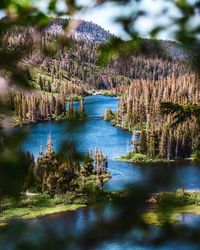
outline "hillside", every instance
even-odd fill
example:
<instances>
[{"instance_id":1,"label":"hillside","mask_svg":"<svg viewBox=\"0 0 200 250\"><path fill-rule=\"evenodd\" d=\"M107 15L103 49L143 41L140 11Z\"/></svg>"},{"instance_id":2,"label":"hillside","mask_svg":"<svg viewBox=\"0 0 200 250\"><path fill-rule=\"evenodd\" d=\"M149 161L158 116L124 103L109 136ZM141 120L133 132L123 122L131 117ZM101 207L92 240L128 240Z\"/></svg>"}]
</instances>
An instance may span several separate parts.
<instances>
[{"instance_id":1,"label":"hillside","mask_svg":"<svg viewBox=\"0 0 200 250\"><path fill-rule=\"evenodd\" d=\"M88 22L83 20L75 20L70 22L69 29L68 35L74 39L78 41L82 41L94 43L103 43L108 42L111 38L112 36L109 31L104 30L103 28L96 24L92 22ZM64 32L64 27L63 27L66 23L66 19L55 19L48 25L44 28L44 32L45 34L49 34L53 36L58 36L63 34Z\"/></svg>"},{"instance_id":2,"label":"hillside","mask_svg":"<svg viewBox=\"0 0 200 250\"><path fill-rule=\"evenodd\" d=\"M14 26L8 31L4 38L4 46L12 50L24 51L25 57L23 62L30 71L31 78L30 82L38 89L42 88L40 82L43 81L42 87L51 84L51 89L59 93L58 89L66 83L74 84L84 88L111 89L126 84L130 84L131 81L138 78L156 80L161 77L166 77L173 74L180 75L184 74L188 69L184 62L191 53L175 42L167 41L157 41L156 43L148 39L141 39L141 44L136 50L130 53L126 48L128 42L121 42L124 47L123 54L117 59L112 59L106 66L99 66L98 61L101 46L108 43L113 36L108 32L99 26L91 22L76 20L70 23L68 32L63 29L68 20L64 19L56 19L45 26L40 36L39 40L35 40L35 28L31 27L24 28ZM64 42L55 45L55 40L62 38ZM71 46L66 46L66 44L71 44Z\"/></svg>"},{"instance_id":3,"label":"hillside","mask_svg":"<svg viewBox=\"0 0 200 250\"><path fill-rule=\"evenodd\" d=\"M41 105L45 105L46 102L51 102L48 97L49 93L61 95L61 99L56 102L63 102L63 96L78 96L83 95L92 90L105 89L119 94L121 90L125 86L129 86L133 80L140 79L154 81L173 77L175 79L191 71L191 67L187 64L187 59L191 52L185 49L179 44L175 42L165 41L154 41L147 39L142 39L139 47L131 52L129 48L130 42L121 41L122 52L116 58L117 51L110 55L106 54L99 58L102 46L109 46L110 40L114 37L109 33L94 23L78 20L74 21L70 23L68 32L64 28L69 21L65 19L55 19L42 29L41 33L34 27L26 27L12 26L3 37L3 44L4 48L12 53L15 52L22 54L24 59L19 64L33 89L32 95L36 95L42 91L46 93L47 97L43 99ZM1 75L7 77L8 73L7 70L2 70ZM24 97L14 97L24 99L26 103L30 101L26 100L26 92ZM36 96L32 99L37 100L35 105L39 105ZM16 108L11 104L14 112ZM108 60L107 64L103 63Z\"/></svg>"}]
</instances>

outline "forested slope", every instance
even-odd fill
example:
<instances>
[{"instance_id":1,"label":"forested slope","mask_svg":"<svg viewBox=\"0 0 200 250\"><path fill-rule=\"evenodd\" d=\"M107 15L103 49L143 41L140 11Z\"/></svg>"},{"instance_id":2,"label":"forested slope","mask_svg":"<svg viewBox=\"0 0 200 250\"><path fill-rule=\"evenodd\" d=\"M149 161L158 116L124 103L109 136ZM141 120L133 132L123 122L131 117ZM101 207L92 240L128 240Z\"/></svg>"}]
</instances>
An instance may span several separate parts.
<instances>
[{"instance_id":1,"label":"forested slope","mask_svg":"<svg viewBox=\"0 0 200 250\"><path fill-rule=\"evenodd\" d=\"M39 29L38 27L30 27L12 26L4 35L2 39L3 48L9 51L23 54L23 59L18 64L24 71L29 84L33 87L32 93L14 87L10 88L16 92L23 92L25 103L27 107L29 105L27 100L37 100L36 95L41 91L45 92L46 97L43 97L44 100L62 100L70 96L78 96L86 94L88 91L100 89L111 89L118 93L123 90L123 86L128 86L135 80L158 81L158 80L171 78L176 79L186 74L192 73L192 66L187 62L193 52L185 49L179 43L168 41L155 41L148 39L141 39L138 47L130 51L130 41L121 41L121 45L122 51L115 51L106 64L104 62L108 60L109 55L101 53L113 39L120 40L94 23L78 20L55 19L45 26ZM18 105L12 105L12 103L17 103L17 99L11 102L12 111L19 114ZM3 77L8 78L7 70L5 69L0 72ZM51 93L53 97L49 98L47 93ZM6 23L6 17L0 21ZM46 114L45 117L51 116L51 114ZM30 115L24 115L25 119ZM55 95L60 95L60 97L55 97ZM62 110L57 113L62 113Z\"/></svg>"}]
</instances>

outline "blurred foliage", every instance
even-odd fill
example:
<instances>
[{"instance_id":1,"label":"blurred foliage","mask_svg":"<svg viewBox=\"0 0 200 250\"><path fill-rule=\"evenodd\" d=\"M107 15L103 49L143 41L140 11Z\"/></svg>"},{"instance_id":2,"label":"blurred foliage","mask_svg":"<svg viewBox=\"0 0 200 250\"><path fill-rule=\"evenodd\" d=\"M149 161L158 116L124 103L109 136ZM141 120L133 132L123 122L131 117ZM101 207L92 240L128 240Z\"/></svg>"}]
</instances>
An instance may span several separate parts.
<instances>
[{"instance_id":1,"label":"blurred foliage","mask_svg":"<svg viewBox=\"0 0 200 250\"><path fill-rule=\"evenodd\" d=\"M139 28L141 24L137 21L146 20L146 23L153 21L154 26L148 30L148 36L152 38L157 47L158 51L162 49L157 42L157 37L164 32L169 33L171 38L182 44L186 48L199 48L200 30L200 24L199 20L200 6L199 1L179 0L168 0L164 1L160 0L152 0L152 6L155 2L155 9L159 7L159 11L149 8L149 3L145 4L146 0L104 0L102 1L96 0L97 5L103 6L109 3L113 3L113 6L118 6L121 10L122 14L116 17L115 20L123 29L130 39L129 40L125 47L120 45L124 43L118 39L114 39L110 45L103 45L102 52L99 62L103 64L119 55L123 55L123 53L135 49L139 45L141 36ZM199 53L190 58L191 64L198 73L200 72L200 66ZM161 16L165 20L164 25L162 20L160 21ZM155 12L157 14L151 14Z\"/></svg>"},{"instance_id":2,"label":"blurred foliage","mask_svg":"<svg viewBox=\"0 0 200 250\"><path fill-rule=\"evenodd\" d=\"M25 134L23 133L19 133L15 134L5 135L0 135L1 140L0 147L0 197L7 195L18 195L21 191L24 184L24 181L29 169L28 167L29 165L26 155L22 150L21 152L21 143L24 138L25 138Z\"/></svg>"},{"instance_id":3,"label":"blurred foliage","mask_svg":"<svg viewBox=\"0 0 200 250\"><path fill-rule=\"evenodd\" d=\"M146 201L150 193L162 187L166 187L173 180L173 176L160 176L156 173L141 185L135 186L128 188L128 195L115 201L112 205L113 210L116 216L112 216L109 218L101 213L100 214L93 226L80 235L66 235L62 237L50 231L39 228L35 228L27 222L19 221L12 221L5 227L1 228L0 235L0 239L4 238L4 243L1 247L1 249L78 249L92 249L100 243L106 240L117 239L134 229L140 232L141 237L132 237L133 248L136 240L138 240L155 245L159 245L172 239L185 241L199 244L200 234L199 228L192 228L185 225L169 225L167 221L155 234L151 227L144 222L141 217L141 211L146 208ZM59 16L64 15L71 16L83 8L73 0L68 0L64 1L67 10L61 11L57 10L57 5L60 1L52 0L48 1L48 7L47 12L42 11L37 7L36 3L41 1L15 0L0 0L0 9L7 16L0 23L0 45L2 45L2 36L13 24L25 26L30 25L37 26L38 34L42 27L50 21L49 15ZM22 181L27 170L27 165L24 157L20 150L21 143L26 135L17 133L18 134L1 135L0 158L0 191L2 196L7 195L17 195L21 189ZM199 45L199 38L200 28L199 23L194 27L189 25L191 20L200 9L200 5L198 1L192 4L192 1L180 0L175 1L171 0L166 0L180 12L176 17L171 18L170 26L175 24L177 28L174 34L174 38L186 46L190 47ZM119 5L121 9L128 7L130 12L125 15L118 16L116 20L123 28L130 38L126 48L127 53L136 47L139 37L139 33L134 24L139 18L148 16L148 9L144 10L140 9L141 0L97 0L93 2L97 6L111 2L116 5ZM23 53L17 53L6 49L1 46L0 55L0 68L6 69L10 74L11 81L19 85L28 86L25 71L19 66L19 62L23 59ZM114 39L111 43L104 46L99 62L101 64L105 64L109 60L117 57L120 53L124 53L123 41L119 39ZM150 32L150 36L154 38L162 31L168 28L158 22ZM186 111L186 116L181 116L181 120L195 111L190 106ZM168 10L161 8L161 12L157 15L169 15ZM181 110L184 108L177 105L169 109L171 113L175 109ZM196 69L199 69L199 65L198 55L195 62Z\"/></svg>"}]
</instances>

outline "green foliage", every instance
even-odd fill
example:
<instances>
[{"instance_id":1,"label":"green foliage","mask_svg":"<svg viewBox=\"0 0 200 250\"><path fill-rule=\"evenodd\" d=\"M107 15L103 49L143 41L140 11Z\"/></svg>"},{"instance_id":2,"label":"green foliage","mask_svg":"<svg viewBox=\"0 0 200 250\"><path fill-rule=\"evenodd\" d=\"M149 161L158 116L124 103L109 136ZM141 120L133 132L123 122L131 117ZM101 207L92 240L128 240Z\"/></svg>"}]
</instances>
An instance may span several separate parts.
<instances>
[{"instance_id":1,"label":"green foliage","mask_svg":"<svg viewBox=\"0 0 200 250\"><path fill-rule=\"evenodd\" d=\"M87 119L87 115L84 113L80 113L79 111L75 110L74 109L73 113L69 114L70 113L64 114L63 114L57 117L56 120L57 121L72 120L83 120Z\"/></svg>"},{"instance_id":2,"label":"green foliage","mask_svg":"<svg viewBox=\"0 0 200 250\"><path fill-rule=\"evenodd\" d=\"M197 120L200 125L200 105L191 103L186 105L182 105L178 103L164 102L162 103L161 104L161 112L164 114L174 114L174 122L172 125L174 126L178 124L182 123L187 120L193 118L191 117L196 117Z\"/></svg>"},{"instance_id":3,"label":"green foliage","mask_svg":"<svg viewBox=\"0 0 200 250\"><path fill-rule=\"evenodd\" d=\"M189 205L200 205L200 193L198 192L184 192L184 190L179 190L175 192L164 192L157 195L157 208L166 210L175 207L173 208Z\"/></svg>"},{"instance_id":4,"label":"green foliage","mask_svg":"<svg viewBox=\"0 0 200 250\"><path fill-rule=\"evenodd\" d=\"M199 162L200 158L200 149L195 151L194 151L191 156L193 160L198 160Z\"/></svg>"},{"instance_id":5,"label":"green foliage","mask_svg":"<svg viewBox=\"0 0 200 250\"><path fill-rule=\"evenodd\" d=\"M111 121L114 117L114 113L110 110L112 109L108 108L105 110L104 117L103 115L104 120L109 121Z\"/></svg>"},{"instance_id":6,"label":"green foliage","mask_svg":"<svg viewBox=\"0 0 200 250\"><path fill-rule=\"evenodd\" d=\"M109 220L102 216L98 222L95 222L95 227L83 234L84 238L79 239L75 236L70 238L62 239L62 246L71 246L77 240L76 245L86 249L93 243L92 247L96 245L108 238L114 236L131 231L135 228L144 232L141 236L140 241L150 239L149 244L157 244L157 248L165 239L183 239L187 242L199 243L199 235L196 229L184 227L178 227L170 228L169 225L161 231L156 234L151 234L152 229L141 223L139 211L145 206L146 195L144 194L151 188L155 188L155 180L153 179L148 185L148 189L143 188L145 185L129 192L128 198L120 202L116 206L116 211L119 211L115 219ZM170 1L171 5L167 8L163 6L157 15L153 15L154 20L157 20L155 27L150 31L150 35L155 36L166 28L161 26L158 17L171 15L169 8L176 7L180 14L174 18L170 18L170 27L176 26L174 38L188 46L196 45L199 38L199 25L190 27L189 23L199 9L199 3L191 1ZM19 191L21 187L23 179L27 170L27 166L20 156L19 152L6 143L2 149L1 147L0 160L1 171L0 176L1 189L5 193L13 194L14 190ZM8 14L8 22L0 23L0 30L2 34L11 24L16 24L27 25L27 24L43 26L48 18L38 9L32 6L32 1L4 0L0 2L0 9L4 11ZM120 5L120 7L130 8L128 12L120 11L120 15L116 20L123 26L124 30L133 40L138 37L138 32L134 25L139 18L149 17L148 9L142 9L143 1L112 0L112 2ZM27 86L28 82L23 70L19 66L24 54L13 53L1 50L0 57L0 66L9 72L12 80L17 83ZM2 238L6 239L8 235L8 243L12 239L13 246L17 249L30 249L35 248L30 240L24 237L29 231L30 227L22 223L15 223L8 226L4 232L2 229ZM76 10L80 10L80 6L76 6L75 1L64 1L68 7L66 13L59 13L56 9L56 0L49 1L48 13L57 15L62 14L74 14ZM52 249L59 248L60 239L55 235L51 234L51 237L44 237L41 242L37 242L43 249L47 249L51 245ZM107 63L108 59L118 56L118 47L121 44L115 41L114 48L110 45L106 49L101 63ZM109 0L95 1L99 6L110 1ZM199 70L199 60L196 60L195 67ZM10 140L13 144L17 138L13 138ZM21 233L23 236L20 240L17 236ZM122 17L121 13L128 13ZM130 221L130 213L132 218ZM196 55L199 59L199 54Z\"/></svg>"},{"instance_id":7,"label":"green foliage","mask_svg":"<svg viewBox=\"0 0 200 250\"><path fill-rule=\"evenodd\" d=\"M95 184L90 182L81 189L83 190L81 190L84 195L86 204L93 204L102 203L110 200L110 195L109 193L105 191L97 185L93 185Z\"/></svg>"},{"instance_id":8,"label":"green foliage","mask_svg":"<svg viewBox=\"0 0 200 250\"><path fill-rule=\"evenodd\" d=\"M128 152L128 153L120 158L123 160L128 160L134 162L144 162L148 159L146 155L144 154L133 152Z\"/></svg>"},{"instance_id":9,"label":"green foliage","mask_svg":"<svg viewBox=\"0 0 200 250\"><path fill-rule=\"evenodd\" d=\"M4 136L0 137L0 184L1 190L0 194L1 196L8 195L19 195L22 190L23 190L23 186L30 167L30 162L32 162L31 156L20 150L20 143L23 138L24 138L25 134L20 133L18 134L10 134L12 135L6 137Z\"/></svg>"},{"instance_id":10,"label":"green foliage","mask_svg":"<svg viewBox=\"0 0 200 250\"><path fill-rule=\"evenodd\" d=\"M84 161L83 160L83 165L81 169L81 172L83 176L87 177L93 174L94 173L93 160L90 155L89 153L88 153Z\"/></svg>"}]
</instances>

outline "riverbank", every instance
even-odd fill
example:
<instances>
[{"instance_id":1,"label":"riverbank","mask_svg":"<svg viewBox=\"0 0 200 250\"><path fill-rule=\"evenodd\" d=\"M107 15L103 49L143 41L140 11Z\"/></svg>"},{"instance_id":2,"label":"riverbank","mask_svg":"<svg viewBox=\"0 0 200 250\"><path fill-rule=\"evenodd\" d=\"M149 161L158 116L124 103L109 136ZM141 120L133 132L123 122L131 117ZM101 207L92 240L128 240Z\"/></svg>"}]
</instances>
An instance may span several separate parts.
<instances>
[{"instance_id":1,"label":"riverbank","mask_svg":"<svg viewBox=\"0 0 200 250\"><path fill-rule=\"evenodd\" d=\"M86 187L85 193L68 192L66 195L57 195L51 196L47 194L40 194L22 195L18 197L12 198L5 198L1 200L0 205L0 225L4 225L9 220L15 217L19 217L25 219L32 219L46 215L58 213L72 211L84 207L88 205L96 205L100 203L110 201L116 197L118 197L118 193L113 193L107 192L102 189L98 188L93 188L93 189Z\"/></svg>"},{"instance_id":2,"label":"riverbank","mask_svg":"<svg viewBox=\"0 0 200 250\"><path fill-rule=\"evenodd\" d=\"M168 163L175 162L175 160L171 159L170 160L158 158L152 158L148 157L144 154L132 152L129 152L123 156L116 158L117 160L125 162L136 163ZM185 158L184 160L186 160ZM187 160L189 160L188 158Z\"/></svg>"},{"instance_id":3,"label":"riverbank","mask_svg":"<svg viewBox=\"0 0 200 250\"><path fill-rule=\"evenodd\" d=\"M20 217L24 219L31 219L50 214L63 212L72 211L79 208L86 206L85 204L74 204L70 203L69 197L59 196L51 197L47 195L41 194L36 194L32 196L28 195L29 196L23 195L17 198L4 198L0 203L0 225L2 225L6 223L6 222L14 217Z\"/></svg>"},{"instance_id":4,"label":"riverbank","mask_svg":"<svg viewBox=\"0 0 200 250\"><path fill-rule=\"evenodd\" d=\"M0 129L10 128L19 127L23 127L27 125L33 125L38 123L53 122L76 120L85 120L87 119L87 115L85 113L81 113L77 111L72 114L62 114L56 117L57 116L53 116L47 119L43 120L39 120L35 122L34 122L27 120L20 124L19 119L15 115L8 117L10 116L2 116L2 118L0 118Z\"/></svg>"},{"instance_id":5,"label":"riverbank","mask_svg":"<svg viewBox=\"0 0 200 250\"><path fill-rule=\"evenodd\" d=\"M161 226L166 223L175 223L179 221L180 221L181 216L187 213L191 214L200 215L200 191L189 191L179 190L175 192L165 192L157 194L152 195L151 199L150 200L150 204L153 200L153 204L151 204L153 208L149 210L142 213L142 217L145 222L149 224L158 225L156 226Z\"/></svg>"},{"instance_id":6,"label":"riverbank","mask_svg":"<svg viewBox=\"0 0 200 250\"><path fill-rule=\"evenodd\" d=\"M7 109L0 108L0 128L10 128L34 124L42 122L54 121L67 120L82 120L86 119L86 115L84 111L84 96L88 95L88 92L83 95L73 94L67 95L56 93L52 93L45 91L33 90L32 92L22 91L23 92L16 91L8 93L9 102ZM79 108L76 104L76 108L74 108L74 102L79 102Z\"/></svg>"},{"instance_id":7,"label":"riverbank","mask_svg":"<svg viewBox=\"0 0 200 250\"><path fill-rule=\"evenodd\" d=\"M188 158L180 159L174 160L176 159L168 159L170 160L159 158L152 158L147 156L147 155L139 153L131 152L129 152L124 155L120 157L117 157L116 160L124 162L135 163L140 163L144 164L149 163L165 163L182 162L191 162L189 161L199 162L200 160L192 157Z\"/></svg>"},{"instance_id":8,"label":"riverbank","mask_svg":"<svg viewBox=\"0 0 200 250\"><path fill-rule=\"evenodd\" d=\"M27 220L36 218L52 214L73 211L77 209L85 207L88 205L96 205L100 202L108 202L125 195L122 193L111 193L102 191L96 201L93 200L96 195L92 196L92 195L83 197L77 196L76 197L71 193L64 195L55 195L53 198L46 194L24 195L17 199L11 198L3 199L0 204L0 225L4 225L9 220L15 217L19 217ZM144 212L141 211L141 216L145 223L158 226L161 226L166 223L174 223L178 222L183 214L187 213L191 214L200 215L200 191L190 191L184 192L183 190L179 190L174 192L165 192L156 194L152 194L151 200L146 202L150 205L150 209Z\"/></svg>"}]
</instances>

